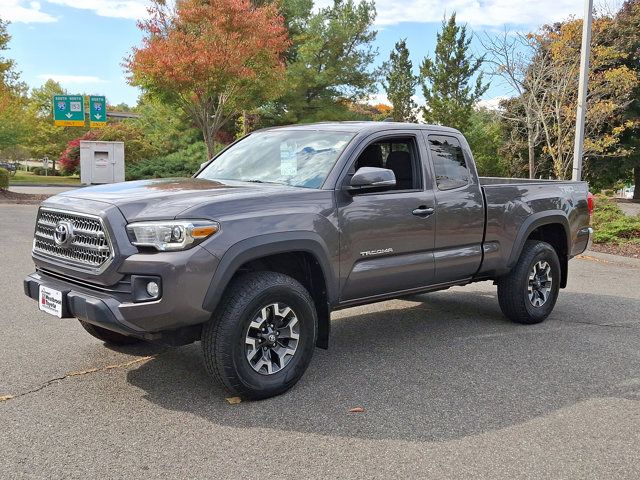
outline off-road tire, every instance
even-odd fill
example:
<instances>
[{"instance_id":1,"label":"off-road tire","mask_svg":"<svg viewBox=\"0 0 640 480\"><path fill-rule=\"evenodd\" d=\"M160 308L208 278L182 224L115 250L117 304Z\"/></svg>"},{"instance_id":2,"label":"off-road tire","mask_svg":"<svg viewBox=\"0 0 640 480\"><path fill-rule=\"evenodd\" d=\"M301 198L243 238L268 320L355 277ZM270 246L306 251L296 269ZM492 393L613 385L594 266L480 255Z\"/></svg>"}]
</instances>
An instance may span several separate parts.
<instances>
[{"instance_id":1,"label":"off-road tire","mask_svg":"<svg viewBox=\"0 0 640 480\"><path fill-rule=\"evenodd\" d=\"M227 289L211 320L203 328L201 341L207 372L231 394L246 399L262 399L282 394L293 386L301 377L311 361L316 342L317 330L317 315L314 303L309 293L298 281L284 274L267 271L245 273L233 280ZM267 375L261 374L254 370L247 359L245 339L248 327L264 306L275 302L282 302L291 307L300 322L298 346L296 352L286 365L278 372Z\"/></svg>"},{"instance_id":2,"label":"off-road tire","mask_svg":"<svg viewBox=\"0 0 640 480\"><path fill-rule=\"evenodd\" d=\"M144 340L134 337L128 336L102 328L81 320L78 321L87 332L94 337L108 344L116 346L136 344Z\"/></svg>"},{"instance_id":3,"label":"off-road tire","mask_svg":"<svg viewBox=\"0 0 640 480\"><path fill-rule=\"evenodd\" d=\"M553 310L558 296L561 278L561 269L557 253L551 245L545 242L536 240L527 240L518 261L509 274L498 279L498 298L500 307L504 315L514 322L524 324L535 324L544 321ZM529 276L533 268L539 262L546 262L551 268L550 272L552 281L548 299L541 306L534 306L529 298Z\"/></svg>"}]
</instances>

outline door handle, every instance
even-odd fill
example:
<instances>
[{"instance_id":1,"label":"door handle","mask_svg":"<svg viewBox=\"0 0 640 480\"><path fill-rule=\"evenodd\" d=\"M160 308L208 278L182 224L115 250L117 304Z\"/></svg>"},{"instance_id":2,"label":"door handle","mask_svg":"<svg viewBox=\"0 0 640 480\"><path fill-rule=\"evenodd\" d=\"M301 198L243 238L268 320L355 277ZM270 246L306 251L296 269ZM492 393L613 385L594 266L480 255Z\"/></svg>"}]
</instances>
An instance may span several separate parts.
<instances>
[{"instance_id":1,"label":"door handle","mask_svg":"<svg viewBox=\"0 0 640 480\"><path fill-rule=\"evenodd\" d=\"M413 210L411 214L424 218L428 217L434 213L434 208L423 206L419 206L419 207Z\"/></svg>"}]
</instances>

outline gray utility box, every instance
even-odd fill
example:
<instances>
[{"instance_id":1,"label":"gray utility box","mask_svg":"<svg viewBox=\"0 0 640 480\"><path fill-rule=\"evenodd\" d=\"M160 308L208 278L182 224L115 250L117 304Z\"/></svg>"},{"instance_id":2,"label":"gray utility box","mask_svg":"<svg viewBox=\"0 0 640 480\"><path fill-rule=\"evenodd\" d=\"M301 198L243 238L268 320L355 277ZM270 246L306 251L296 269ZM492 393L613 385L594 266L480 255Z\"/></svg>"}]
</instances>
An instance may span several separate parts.
<instances>
[{"instance_id":1,"label":"gray utility box","mask_svg":"<svg viewBox=\"0 0 640 480\"><path fill-rule=\"evenodd\" d=\"M95 184L107 184L125 181L125 165L124 142L98 141L80 141L80 169L81 183L86 185Z\"/></svg>"}]
</instances>

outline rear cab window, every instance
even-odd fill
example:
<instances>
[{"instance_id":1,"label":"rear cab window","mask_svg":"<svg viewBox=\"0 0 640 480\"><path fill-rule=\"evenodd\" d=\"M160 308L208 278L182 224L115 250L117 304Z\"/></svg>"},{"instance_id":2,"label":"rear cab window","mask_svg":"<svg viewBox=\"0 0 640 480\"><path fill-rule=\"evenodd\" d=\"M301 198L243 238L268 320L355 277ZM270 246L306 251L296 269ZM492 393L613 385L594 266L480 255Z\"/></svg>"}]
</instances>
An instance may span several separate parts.
<instances>
[{"instance_id":1,"label":"rear cab window","mask_svg":"<svg viewBox=\"0 0 640 480\"><path fill-rule=\"evenodd\" d=\"M434 135L432 134L427 136L430 151L433 163L437 186L439 190L448 190L462 187L468 185L470 181L470 171L461 145L458 139L452 136L446 135Z\"/></svg>"}]
</instances>

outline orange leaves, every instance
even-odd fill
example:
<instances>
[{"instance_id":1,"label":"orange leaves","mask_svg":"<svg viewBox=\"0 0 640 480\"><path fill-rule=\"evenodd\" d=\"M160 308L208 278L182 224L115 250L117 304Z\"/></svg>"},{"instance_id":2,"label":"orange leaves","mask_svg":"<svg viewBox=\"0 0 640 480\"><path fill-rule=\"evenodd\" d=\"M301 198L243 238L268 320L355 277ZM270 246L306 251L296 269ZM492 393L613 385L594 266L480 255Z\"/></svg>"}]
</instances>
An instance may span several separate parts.
<instances>
[{"instance_id":1,"label":"orange leaves","mask_svg":"<svg viewBox=\"0 0 640 480\"><path fill-rule=\"evenodd\" d=\"M184 95L197 89L204 90L207 97L226 91L229 85L264 78L274 79L283 74L284 66L281 58L289 44L283 20L274 4L254 8L249 0L184 0L179 2L175 14L159 4L151 8L151 19L139 24L145 35L142 48L134 49L132 56L125 61L125 65L133 74L132 82L150 89L174 91Z\"/></svg>"}]
</instances>

